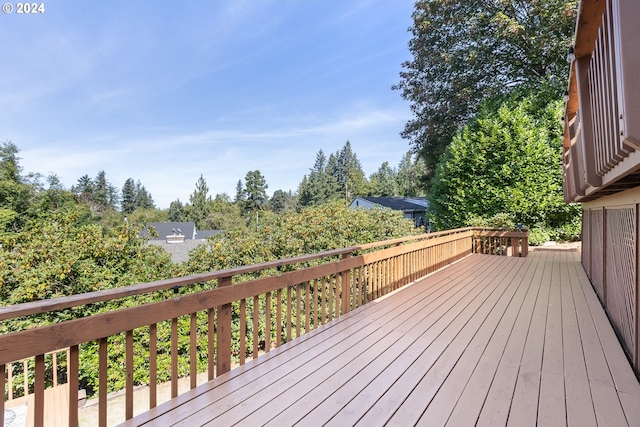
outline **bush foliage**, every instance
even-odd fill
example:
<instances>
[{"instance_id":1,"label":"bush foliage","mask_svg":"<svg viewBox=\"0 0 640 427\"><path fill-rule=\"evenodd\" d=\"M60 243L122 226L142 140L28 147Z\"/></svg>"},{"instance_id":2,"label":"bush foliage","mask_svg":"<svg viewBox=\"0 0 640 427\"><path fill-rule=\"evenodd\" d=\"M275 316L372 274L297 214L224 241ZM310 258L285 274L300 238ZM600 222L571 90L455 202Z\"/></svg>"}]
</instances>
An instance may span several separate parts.
<instances>
[{"instance_id":1,"label":"bush foliage","mask_svg":"<svg viewBox=\"0 0 640 427\"><path fill-rule=\"evenodd\" d=\"M560 236L561 230L579 227L579 206L565 204L562 191L561 146L561 125L562 103L555 101L545 103L539 98L513 96L507 99L485 102L476 117L458 133L441 158L436 170L429 196L431 219L438 229L449 229L468 225L482 218L486 219L502 213L526 227L551 230L550 236Z\"/></svg>"}]
</instances>

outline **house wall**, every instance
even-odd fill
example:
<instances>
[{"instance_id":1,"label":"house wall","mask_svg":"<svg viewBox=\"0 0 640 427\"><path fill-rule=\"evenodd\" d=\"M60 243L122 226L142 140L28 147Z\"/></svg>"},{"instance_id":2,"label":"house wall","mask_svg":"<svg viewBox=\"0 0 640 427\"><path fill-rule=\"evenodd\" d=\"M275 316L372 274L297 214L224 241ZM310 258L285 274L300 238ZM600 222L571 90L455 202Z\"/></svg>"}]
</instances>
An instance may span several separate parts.
<instances>
[{"instance_id":1,"label":"house wall","mask_svg":"<svg viewBox=\"0 0 640 427\"><path fill-rule=\"evenodd\" d=\"M640 303L640 289L638 273L640 262L639 242L640 238L640 187L605 197L583 204L582 262L589 278L600 299L637 374L640 375L640 327L639 323Z\"/></svg>"}]
</instances>

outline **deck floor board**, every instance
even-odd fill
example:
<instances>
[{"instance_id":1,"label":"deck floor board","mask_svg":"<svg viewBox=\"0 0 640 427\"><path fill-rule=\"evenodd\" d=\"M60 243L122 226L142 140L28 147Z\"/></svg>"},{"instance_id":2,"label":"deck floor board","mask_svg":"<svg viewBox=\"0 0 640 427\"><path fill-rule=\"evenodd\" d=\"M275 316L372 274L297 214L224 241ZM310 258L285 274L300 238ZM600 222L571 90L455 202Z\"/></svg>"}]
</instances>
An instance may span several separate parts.
<instances>
[{"instance_id":1,"label":"deck floor board","mask_svg":"<svg viewBox=\"0 0 640 427\"><path fill-rule=\"evenodd\" d=\"M640 384L638 383L576 255L572 252L533 251L525 258L472 255L328 323L303 336L127 422L122 425L274 425L363 425L367 427L382 425L492 425L640 426Z\"/></svg>"}]
</instances>

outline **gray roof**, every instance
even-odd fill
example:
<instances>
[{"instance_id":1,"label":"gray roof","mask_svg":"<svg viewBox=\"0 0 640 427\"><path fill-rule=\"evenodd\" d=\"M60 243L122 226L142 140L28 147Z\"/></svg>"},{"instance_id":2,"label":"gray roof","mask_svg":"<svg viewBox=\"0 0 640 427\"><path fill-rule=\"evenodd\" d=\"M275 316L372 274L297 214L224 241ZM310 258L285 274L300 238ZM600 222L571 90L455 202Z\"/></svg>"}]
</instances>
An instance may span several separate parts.
<instances>
[{"instance_id":1,"label":"gray roof","mask_svg":"<svg viewBox=\"0 0 640 427\"><path fill-rule=\"evenodd\" d=\"M221 233L223 231L221 230L198 230L196 233L196 239L205 239L211 236L213 236Z\"/></svg>"},{"instance_id":2,"label":"gray roof","mask_svg":"<svg viewBox=\"0 0 640 427\"><path fill-rule=\"evenodd\" d=\"M428 204L425 197L414 197L410 198L402 197L382 197L364 196L360 196L359 199L363 199L376 204L396 210L405 211L425 211Z\"/></svg>"},{"instance_id":3,"label":"gray roof","mask_svg":"<svg viewBox=\"0 0 640 427\"><path fill-rule=\"evenodd\" d=\"M190 239L194 239L196 236L196 228L194 222L149 222L140 232L140 237L147 237L149 227L154 227L158 234L159 235L151 240L165 240L167 236L170 236L176 234L181 234L185 236L185 240Z\"/></svg>"}]
</instances>

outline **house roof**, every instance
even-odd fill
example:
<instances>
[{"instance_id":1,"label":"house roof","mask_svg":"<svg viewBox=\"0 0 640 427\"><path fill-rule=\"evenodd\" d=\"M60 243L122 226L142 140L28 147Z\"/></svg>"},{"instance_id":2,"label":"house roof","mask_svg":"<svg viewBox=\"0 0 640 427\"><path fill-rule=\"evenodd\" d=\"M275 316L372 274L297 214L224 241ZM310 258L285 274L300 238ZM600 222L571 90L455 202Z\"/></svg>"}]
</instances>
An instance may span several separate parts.
<instances>
[{"instance_id":1,"label":"house roof","mask_svg":"<svg viewBox=\"0 0 640 427\"><path fill-rule=\"evenodd\" d=\"M165 240L168 235L181 234L185 236L185 239L194 239L196 235L196 228L194 222L149 222L140 232L140 236L144 237L148 236L148 232L149 227L154 227L158 234L158 235L151 240Z\"/></svg>"},{"instance_id":2,"label":"house roof","mask_svg":"<svg viewBox=\"0 0 640 427\"><path fill-rule=\"evenodd\" d=\"M407 211L424 211L428 204L425 197L415 197L411 198L401 197L384 197L363 196L356 198L361 199L386 207L396 210Z\"/></svg>"}]
</instances>

